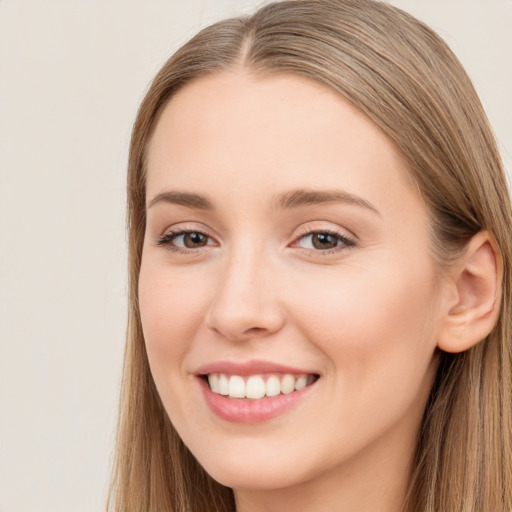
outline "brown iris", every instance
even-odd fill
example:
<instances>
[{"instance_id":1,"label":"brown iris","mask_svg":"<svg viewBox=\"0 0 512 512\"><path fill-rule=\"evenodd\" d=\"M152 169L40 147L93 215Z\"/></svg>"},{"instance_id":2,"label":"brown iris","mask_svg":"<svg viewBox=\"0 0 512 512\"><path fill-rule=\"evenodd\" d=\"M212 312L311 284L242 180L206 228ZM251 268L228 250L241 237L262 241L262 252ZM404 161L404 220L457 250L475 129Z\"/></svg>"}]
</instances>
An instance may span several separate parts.
<instances>
[{"instance_id":1,"label":"brown iris","mask_svg":"<svg viewBox=\"0 0 512 512\"><path fill-rule=\"evenodd\" d=\"M202 233L198 232L189 232L183 234L183 243L185 247L190 249L202 247L206 246L208 242L208 236Z\"/></svg>"},{"instance_id":2,"label":"brown iris","mask_svg":"<svg viewBox=\"0 0 512 512\"><path fill-rule=\"evenodd\" d=\"M322 250L329 249L336 247L339 243L338 237L329 233L312 233L312 244L314 248Z\"/></svg>"}]
</instances>

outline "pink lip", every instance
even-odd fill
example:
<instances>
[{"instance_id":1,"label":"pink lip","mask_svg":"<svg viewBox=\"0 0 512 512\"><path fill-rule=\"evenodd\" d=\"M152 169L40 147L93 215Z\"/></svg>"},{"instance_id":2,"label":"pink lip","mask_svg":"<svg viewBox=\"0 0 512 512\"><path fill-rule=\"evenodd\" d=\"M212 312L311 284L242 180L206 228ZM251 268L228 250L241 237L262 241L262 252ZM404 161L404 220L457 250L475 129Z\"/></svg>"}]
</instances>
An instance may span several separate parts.
<instances>
[{"instance_id":1,"label":"pink lip","mask_svg":"<svg viewBox=\"0 0 512 512\"><path fill-rule=\"evenodd\" d=\"M221 361L203 365L195 372L206 402L212 412L223 420L236 423L256 423L269 420L282 414L302 401L316 384L316 382L298 391L273 397L264 397L258 400L242 399L234 399L212 392L203 376L212 373L223 373L229 375L245 376L268 373L301 375L317 373L288 366L265 361L254 360L246 362L239 362Z\"/></svg>"},{"instance_id":2,"label":"pink lip","mask_svg":"<svg viewBox=\"0 0 512 512\"><path fill-rule=\"evenodd\" d=\"M296 368L267 361L253 360L252 361L242 362L220 361L206 364L197 369L196 375L204 375L212 373L222 373L230 375L234 375L245 376L268 373L287 373L296 375L307 374L313 374L316 372Z\"/></svg>"},{"instance_id":3,"label":"pink lip","mask_svg":"<svg viewBox=\"0 0 512 512\"><path fill-rule=\"evenodd\" d=\"M229 398L225 396L217 394L211 391L207 383L202 379L198 379L207 404L212 412L222 419L230 422L247 424L252 423L257 423L269 420L282 414L296 405L305 398L315 384L314 383L300 390L286 395L282 394L274 397L265 397L257 400L239 399Z\"/></svg>"}]
</instances>

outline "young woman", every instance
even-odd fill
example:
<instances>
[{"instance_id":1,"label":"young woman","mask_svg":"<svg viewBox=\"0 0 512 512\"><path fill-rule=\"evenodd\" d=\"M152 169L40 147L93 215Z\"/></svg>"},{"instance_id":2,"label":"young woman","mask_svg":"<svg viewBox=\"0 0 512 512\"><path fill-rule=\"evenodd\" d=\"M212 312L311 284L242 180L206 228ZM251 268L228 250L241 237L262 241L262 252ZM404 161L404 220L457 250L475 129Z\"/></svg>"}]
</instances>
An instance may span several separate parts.
<instances>
[{"instance_id":1,"label":"young woman","mask_svg":"<svg viewBox=\"0 0 512 512\"><path fill-rule=\"evenodd\" d=\"M130 314L116 461L110 506L119 511L256 511L503 512L512 510L510 265L512 220L506 181L490 127L472 85L457 59L433 31L402 11L374 0L300 0L271 3L250 17L223 21L202 31L172 57L156 77L141 106L133 131L129 166Z\"/></svg>"}]
</instances>

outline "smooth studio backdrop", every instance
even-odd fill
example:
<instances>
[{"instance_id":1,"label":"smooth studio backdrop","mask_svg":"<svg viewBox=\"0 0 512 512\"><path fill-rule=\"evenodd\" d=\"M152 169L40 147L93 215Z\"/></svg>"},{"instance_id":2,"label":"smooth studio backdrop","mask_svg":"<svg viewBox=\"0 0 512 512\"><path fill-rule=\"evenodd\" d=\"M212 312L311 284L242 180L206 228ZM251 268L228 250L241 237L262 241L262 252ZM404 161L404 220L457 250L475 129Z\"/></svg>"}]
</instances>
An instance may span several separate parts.
<instances>
[{"instance_id":1,"label":"smooth studio backdrop","mask_svg":"<svg viewBox=\"0 0 512 512\"><path fill-rule=\"evenodd\" d=\"M125 172L130 131L138 105L149 82L166 58L200 28L222 17L249 12L262 2L251 0L0 0L0 512L86 512L103 511L113 450L126 318ZM512 0L397 0L392 2L427 22L448 41L470 73L494 127L509 171L512 160Z\"/></svg>"}]
</instances>

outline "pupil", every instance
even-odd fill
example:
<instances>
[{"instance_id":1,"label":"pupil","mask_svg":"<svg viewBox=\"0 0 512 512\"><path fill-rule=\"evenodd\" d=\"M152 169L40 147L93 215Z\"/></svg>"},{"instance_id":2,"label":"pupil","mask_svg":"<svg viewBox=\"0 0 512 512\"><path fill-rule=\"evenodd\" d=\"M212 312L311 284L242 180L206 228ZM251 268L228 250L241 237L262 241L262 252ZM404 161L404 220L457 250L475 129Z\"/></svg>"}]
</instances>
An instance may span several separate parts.
<instances>
[{"instance_id":1,"label":"pupil","mask_svg":"<svg viewBox=\"0 0 512 512\"><path fill-rule=\"evenodd\" d=\"M337 239L332 235L328 233L317 233L313 235L313 244L315 248L320 249L325 249L332 248L337 246Z\"/></svg>"},{"instance_id":2,"label":"pupil","mask_svg":"<svg viewBox=\"0 0 512 512\"><path fill-rule=\"evenodd\" d=\"M188 233L184 238L184 242L187 248L192 248L200 246L204 246L206 241L206 237L202 233L194 232L192 233Z\"/></svg>"}]
</instances>

